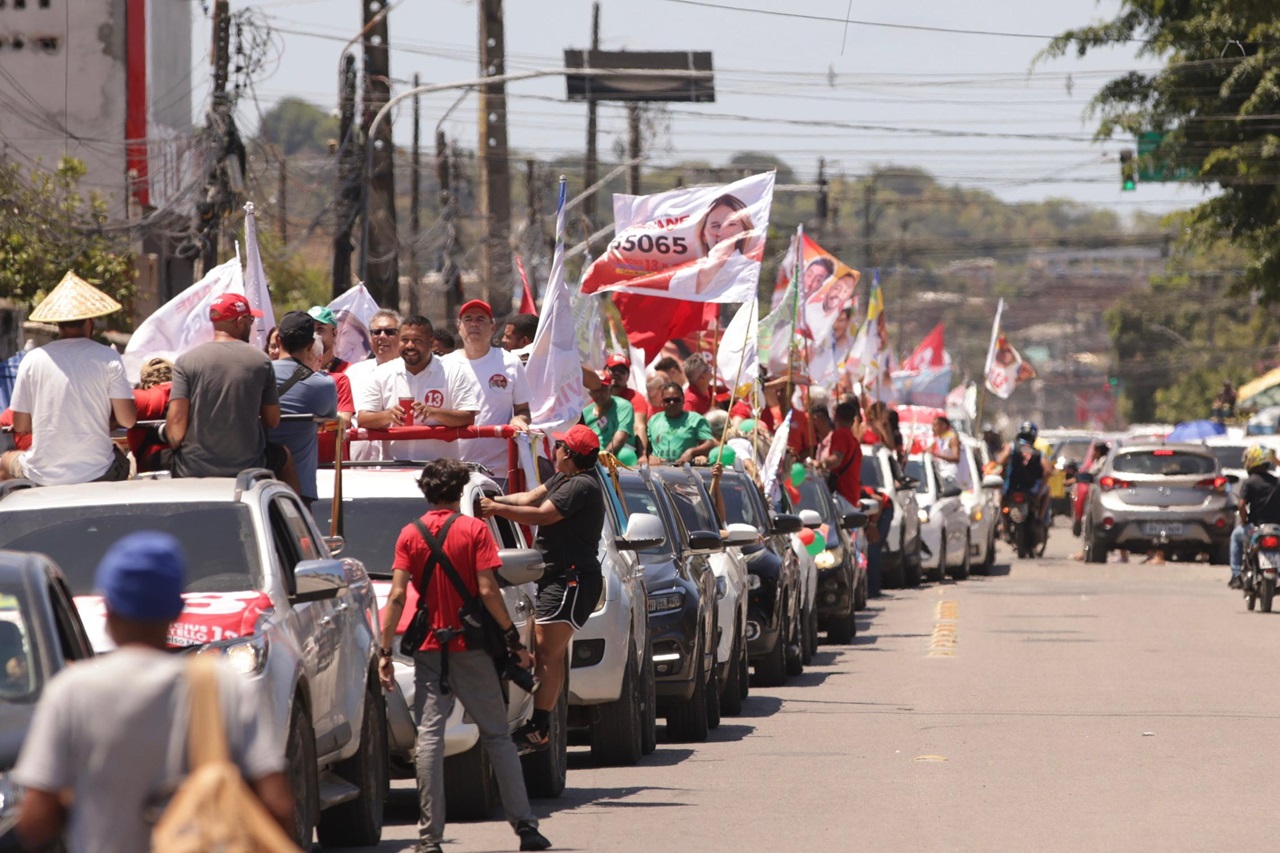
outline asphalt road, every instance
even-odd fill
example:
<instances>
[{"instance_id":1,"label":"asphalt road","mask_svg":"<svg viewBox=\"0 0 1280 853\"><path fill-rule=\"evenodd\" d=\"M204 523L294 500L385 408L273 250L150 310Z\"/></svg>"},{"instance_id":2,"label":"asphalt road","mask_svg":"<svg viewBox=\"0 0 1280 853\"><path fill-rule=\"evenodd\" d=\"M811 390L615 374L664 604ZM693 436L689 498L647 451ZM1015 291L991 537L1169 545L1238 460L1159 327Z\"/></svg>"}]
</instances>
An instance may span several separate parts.
<instances>
[{"instance_id":1,"label":"asphalt road","mask_svg":"<svg viewBox=\"0 0 1280 853\"><path fill-rule=\"evenodd\" d=\"M861 850L866 851L1183 851L1275 849L1270 805L1280 772L1276 767L1280 694L1273 675L1280 652L1280 617L1246 612L1241 596L1226 589L1227 569L1199 563L1086 565L1066 558L1078 546L1060 526L1043 561L1003 561L991 576L888 593L860 617L857 642L849 647L823 646L812 667L783 689L753 690L742 718L727 718L707 743L694 746L663 744L638 767L593 769L583 748L571 750L569 787L561 800L535 802L545 832L559 850L655 851ZM446 852L514 850L516 839L504 822L450 824ZM415 837L412 791L396 791L380 851L410 849Z\"/></svg>"}]
</instances>

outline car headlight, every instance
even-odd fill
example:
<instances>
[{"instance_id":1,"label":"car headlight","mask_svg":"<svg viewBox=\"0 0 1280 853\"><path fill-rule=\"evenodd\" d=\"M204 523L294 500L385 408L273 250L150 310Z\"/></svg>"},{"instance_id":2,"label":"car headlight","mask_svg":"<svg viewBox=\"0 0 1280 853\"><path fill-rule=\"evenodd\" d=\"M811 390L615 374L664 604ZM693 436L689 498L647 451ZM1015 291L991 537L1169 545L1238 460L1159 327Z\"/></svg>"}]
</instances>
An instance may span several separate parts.
<instances>
[{"instance_id":1,"label":"car headlight","mask_svg":"<svg viewBox=\"0 0 1280 853\"><path fill-rule=\"evenodd\" d=\"M0 776L0 834L7 833L17 820L18 808L23 792L23 788L13 780L10 772L2 772Z\"/></svg>"},{"instance_id":2,"label":"car headlight","mask_svg":"<svg viewBox=\"0 0 1280 853\"><path fill-rule=\"evenodd\" d=\"M975 506L971 511L970 515L972 521L976 522L980 522L983 518L983 512L981 508Z\"/></svg>"},{"instance_id":3,"label":"car headlight","mask_svg":"<svg viewBox=\"0 0 1280 853\"><path fill-rule=\"evenodd\" d=\"M716 593L718 599L723 599L727 593L727 580L723 577L716 577Z\"/></svg>"},{"instance_id":4,"label":"car headlight","mask_svg":"<svg viewBox=\"0 0 1280 853\"><path fill-rule=\"evenodd\" d=\"M684 605L684 592L680 590L674 590L669 592L653 595L648 598L648 614L663 613L680 610Z\"/></svg>"},{"instance_id":5,"label":"car headlight","mask_svg":"<svg viewBox=\"0 0 1280 853\"><path fill-rule=\"evenodd\" d=\"M840 548L834 548L819 552L815 558L815 565L817 569L821 570L833 568L837 565L842 555L837 553Z\"/></svg>"},{"instance_id":6,"label":"car headlight","mask_svg":"<svg viewBox=\"0 0 1280 853\"><path fill-rule=\"evenodd\" d=\"M749 590L755 590L760 588L762 584L760 576L755 574L749 574L747 580L747 586Z\"/></svg>"},{"instance_id":7,"label":"car headlight","mask_svg":"<svg viewBox=\"0 0 1280 853\"><path fill-rule=\"evenodd\" d=\"M929 522L929 510L922 508L918 510L918 518L920 522L925 523Z\"/></svg>"},{"instance_id":8,"label":"car headlight","mask_svg":"<svg viewBox=\"0 0 1280 853\"><path fill-rule=\"evenodd\" d=\"M261 673L265 667L268 655L268 642L266 638L261 636L253 636L242 641L224 647L223 654L242 675L255 675Z\"/></svg>"}]
</instances>

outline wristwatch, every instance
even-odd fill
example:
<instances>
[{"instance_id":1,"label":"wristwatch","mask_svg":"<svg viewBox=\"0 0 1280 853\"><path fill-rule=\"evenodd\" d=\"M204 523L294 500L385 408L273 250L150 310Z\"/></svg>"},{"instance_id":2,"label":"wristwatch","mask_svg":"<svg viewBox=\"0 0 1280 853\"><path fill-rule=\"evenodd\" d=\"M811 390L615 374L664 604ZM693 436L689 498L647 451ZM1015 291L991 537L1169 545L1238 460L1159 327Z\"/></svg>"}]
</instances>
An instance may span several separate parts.
<instances>
[{"instance_id":1,"label":"wristwatch","mask_svg":"<svg viewBox=\"0 0 1280 853\"><path fill-rule=\"evenodd\" d=\"M385 648L379 648L379 656L384 659L388 659L392 657L392 650Z\"/></svg>"}]
</instances>

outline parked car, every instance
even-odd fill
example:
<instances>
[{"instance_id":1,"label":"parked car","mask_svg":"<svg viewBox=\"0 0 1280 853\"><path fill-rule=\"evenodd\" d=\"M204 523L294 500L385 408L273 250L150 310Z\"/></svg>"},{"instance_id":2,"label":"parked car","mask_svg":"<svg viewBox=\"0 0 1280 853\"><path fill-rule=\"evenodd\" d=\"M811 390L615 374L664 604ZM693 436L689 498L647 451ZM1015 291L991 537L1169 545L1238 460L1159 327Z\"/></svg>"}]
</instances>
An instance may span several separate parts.
<instances>
[{"instance_id":1,"label":"parked car","mask_svg":"<svg viewBox=\"0 0 1280 853\"><path fill-rule=\"evenodd\" d=\"M95 651L109 650L103 601L94 594L94 572L104 552L122 536L144 529L170 533L181 542L188 559L185 610L172 627L168 641L176 648L221 652L246 676L261 682L283 742L296 803L295 836L306 847L316 830L323 846L376 845L381 835L384 799L388 788L387 722L383 691L377 677L378 617L374 588L361 562L335 558L343 543L323 536L295 493L264 469L249 469L235 478L149 479L35 488L7 486L0 515L0 548L46 553L62 568Z\"/></svg>"},{"instance_id":2,"label":"parked car","mask_svg":"<svg viewBox=\"0 0 1280 853\"><path fill-rule=\"evenodd\" d=\"M704 523L691 528L687 500L670 492L661 469L645 469L618 473L627 509L661 517L667 536L662 544L637 552L645 574L645 583L648 594L648 624L651 655L656 675L657 715L666 718L668 737L675 742L705 741L711 724L719 725L719 683L715 666L716 610L716 584L707 555L723 548L718 528L710 530Z\"/></svg>"},{"instance_id":3,"label":"parked car","mask_svg":"<svg viewBox=\"0 0 1280 853\"><path fill-rule=\"evenodd\" d=\"M1248 447L1255 443L1264 445L1280 453L1280 438L1273 436L1256 436L1236 437L1225 435L1203 440L1203 444L1217 459L1222 473L1229 478L1228 490L1232 503L1238 503L1238 484L1247 479L1248 473L1243 466L1243 454Z\"/></svg>"},{"instance_id":4,"label":"parked car","mask_svg":"<svg viewBox=\"0 0 1280 853\"><path fill-rule=\"evenodd\" d=\"M865 605L867 593L865 563L860 566L853 532L867 524L866 514L847 506L842 510L837 505L837 497L827 487L825 475L810 472L798 487L801 497L799 505L802 522L823 535L826 548L815 556L817 575L817 600L815 609L819 629L826 631L831 642L844 644L851 642L856 634L855 611ZM815 512L816 519L806 518L806 512Z\"/></svg>"},{"instance_id":5,"label":"parked car","mask_svg":"<svg viewBox=\"0 0 1280 853\"><path fill-rule=\"evenodd\" d=\"M740 547L748 568L750 593L746 631L749 659L755 670L756 682L761 686L781 686L788 675L799 675L803 669L801 644L800 601L801 591L798 562L790 546L789 536L803 526L797 516L785 514L777 515L770 513L754 481L740 470L725 470L722 476L721 493L725 507L725 520L731 524L745 524L760 532L761 541Z\"/></svg>"},{"instance_id":6,"label":"parked car","mask_svg":"<svg viewBox=\"0 0 1280 853\"><path fill-rule=\"evenodd\" d=\"M342 515L345 552L367 565L382 609L389 594L395 543L401 530L428 509L416 479L422 466L412 463L344 466L342 478ZM482 819L492 814L500 796L475 724L466 719L462 703L456 703L445 728L445 778L448 818L455 820ZM392 773L398 778L415 778L416 721L412 716L416 686L413 660L400 652L398 639L392 649L397 689L386 694ZM560 714L553 714L549 749L522 756L528 792L535 797L558 797L565 786L567 730L553 723L567 714L567 689L561 699ZM505 565L500 575L532 574L527 568L542 561L536 551L530 551L523 528L501 517L486 519ZM526 578L523 583L506 583L501 594L526 646L536 650L533 633L535 586ZM332 468L317 471L317 500L312 510L320 529L330 529L334 475ZM496 483L486 475L473 471L459 507L463 514L475 517L479 497L501 494ZM530 718L533 698L514 684L506 683L509 728L514 732ZM397 634L404 633L416 610L417 594L411 586Z\"/></svg>"},{"instance_id":7,"label":"parked car","mask_svg":"<svg viewBox=\"0 0 1280 853\"><path fill-rule=\"evenodd\" d=\"M943 481L932 453L911 454L906 465L906 474L915 484L921 534L927 554L922 564L929 579L938 582L948 575L958 580L967 578L970 570L970 518L961 500L962 489L954 479Z\"/></svg>"},{"instance_id":8,"label":"parked car","mask_svg":"<svg viewBox=\"0 0 1280 853\"><path fill-rule=\"evenodd\" d=\"M1228 481L1213 454L1202 445L1143 442L1124 445L1109 456L1098 471L1078 475L1092 485L1084 515L1084 538L1085 560L1096 563L1106 562L1108 551L1115 548L1144 553L1157 549L1174 556L1207 553L1212 563L1228 563L1229 539L1237 513L1228 496Z\"/></svg>"},{"instance_id":9,"label":"parked car","mask_svg":"<svg viewBox=\"0 0 1280 853\"><path fill-rule=\"evenodd\" d=\"M907 481L892 452L880 445L863 445L862 485L876 490L894 503L893 519L884 543L882 577L882 585L886 588L918 586L922 578L921 526L914 482Z\"/></svg>"},{"instance_id":10,"label":"parked car","mask_svg":"<svg viewBox=\"0 0 1280 853\"><path fill-rule=\"evenodd\" d=\"M994 564L1001 515L999 503L1004 480L998 475L983 475L982 444L979 440L963 435L961 442L960 478L963 490L960 498L970 521L970 557L973 570L984 574L988 573Z\"/></svg>"},{"instance_id":11,"label":"parked car","mask_svg":"<svg viewBox=\"0 0 1280 853\"><path fill-rule=\"evenodd\" d=\"M9 778L28 730L36 704L49 680L67 665L90 658L94 654L74 603L65 577L53 561L41 554L0 551L0 850L24 849L14 833L21 793Z\"/></svg>"},{"instance_id":12,"label":"parked car","mask_svg":"<svg viewBox=\"0 0 1280 853\"><path fill-rule=\"evenodd\" d=\"M1125 441L1122 437L1113 435L1098 435L1092 439L1078 470L1072 497L1072 535L1078 537L1082 534L1083 516L1090 489L1091 481L1082 481L1079 476L1079 472L1093 472L1101 466L1107 448L1116 448Z\"/></svg>"}]
</instances>

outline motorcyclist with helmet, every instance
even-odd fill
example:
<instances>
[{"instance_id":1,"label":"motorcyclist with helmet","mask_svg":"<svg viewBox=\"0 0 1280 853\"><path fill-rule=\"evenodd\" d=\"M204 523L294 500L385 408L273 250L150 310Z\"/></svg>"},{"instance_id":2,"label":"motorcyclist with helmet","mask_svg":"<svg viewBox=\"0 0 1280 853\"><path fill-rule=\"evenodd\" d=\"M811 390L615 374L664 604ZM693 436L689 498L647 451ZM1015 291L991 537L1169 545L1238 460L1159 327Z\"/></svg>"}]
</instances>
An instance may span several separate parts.
<instances>
[{"instance_id":1,"label":"motorcyclist with helmet","mask_svg":"<svg viewBox=\"0 0 1280 853\"><path fill-rule=\"evenodd\" d=\"M1004 489L1005 497L1014 492L1025 491L1035 498L1036 511L1041 519L1044 533L1047 537L1047 487L1049 472L1046 457L1037 447L1038 427L1030 421L1022 423L1017 432L1014 446L1010 449Z\"/></svg>"},{"instance_id":2,"label":"motorcyclist with helmet","mask_svg":"<svg viewBox=\"0 0 1280 853\"><path fill-rule=\"evenodd\" d=\"M1241 486L1238 507L1240 522L1233 530L1230 541L1230 562L1231 576L1228 585L1235 590L1242 587L1241 575L1246 541L1251 528L1263 524L1280 524L1280 481L1271 471L1277 459L1274 449L1255 443L1244 451L1242 463L1249 476Z\"/></svg>"}]
</instances>

